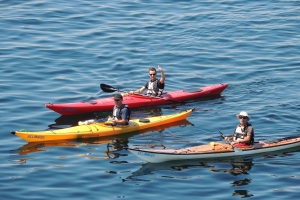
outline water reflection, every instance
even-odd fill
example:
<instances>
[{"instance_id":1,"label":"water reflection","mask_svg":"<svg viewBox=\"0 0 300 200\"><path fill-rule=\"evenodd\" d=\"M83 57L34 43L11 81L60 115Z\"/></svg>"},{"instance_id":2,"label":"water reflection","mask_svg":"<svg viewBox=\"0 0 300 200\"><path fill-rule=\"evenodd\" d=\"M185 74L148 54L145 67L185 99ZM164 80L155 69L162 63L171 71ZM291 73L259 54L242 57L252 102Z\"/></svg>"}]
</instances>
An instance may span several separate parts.
<instances>
[{"instance_id":1,"label":"water reflection","mask_svg":"<svg viewBox=\"0 0 300 200\"><path fill-rule=\"evenodd\" d=\"M240 158L235 159L226 161L231 165L231 168L227 169L211 169L211 172L222 172L222 173L226 172L234 176L240 175L243 174L248 174L248 171L251 170L253 163L251 158L246 159Z\"/></svg>"},{"instance_id":2,"label":"water reflection","mask_svg":"<svg viewBox=\"0 0 300 200\"><path fill-rule=\"evenodd\" d=\"M138 170L134 172L128 177L122 180L125 181L150 181L152 180L147 180L147 175L152 175L157 171L165 170L178 171L182 171L187 169L198 168L210 168L214 167L213 165L209 165L205 162L199 161L188 161L190 162L182 161L171 161L173 162L159 163L146 163L142 165L142 167ZM145 178L141 177L145 176Z\"/></svg>"},{"instance_id":3,"label":"water reflection","mask_svg":"<svg viewBox=\"0 0 300 200\"><path fill-rule=\"evenodd\" d=\"M238 175L239 174L247 174L248 171L251 170L252 162L252 160L246 159L248 160L239 159L237 160L196 160L177 161L158 163L147 163L143 164L141 168L138 170L132 173L133 174L125 179L126 180L138 180L137 177L152 174L156 171L166 170L177 171L182 171L195 168L205 168L209 169L210 172L217 172L228 173L234 176ZM241 181L236 181L232 184L238 185L249 184L250 182L251 181L247 181L239 180ZM224 164L229 166L225 168L226 169L222 168L218 169L217 166L220 165L224 165Z\"/></svg>"},{"instance_id":4,"label":"water reflection","mask_svg":"<svg viewBox=\"0 0 300 200\"><path fill-rule=\"evenodd\" d=\"M250 191L246 190L234 190L233 195L234 196L238 196L238 195L242 197L240 198L244 198L253 196L254 195L247 193Z\"/></svg>"},{"instance_id":5,"label":"water reflection","mask_svg":"<svg viewBox=\"0 0 300 200\"><path fill-rule=\"evenodd\" d=\"M236 180L230 184L232 184L232 186L243 186L247 185L251 183L251 179L248 179L246 178L242 180Z\"/></svg>"},{"instance_id":6,"label":"water reflection","mask_svg":"<svg viewBox=\"0 0 300 200\"><path fill-rule=\"evenodd\" d=\"M44 142L30 143L26 144L23 146L17 149L16 152L18 152L19 155L26 155L30 153L41 152L45 152L49 151L43 148L52 147L77 147L78 145L61 141L59 142Z\"/></svg>"}]
</instances>

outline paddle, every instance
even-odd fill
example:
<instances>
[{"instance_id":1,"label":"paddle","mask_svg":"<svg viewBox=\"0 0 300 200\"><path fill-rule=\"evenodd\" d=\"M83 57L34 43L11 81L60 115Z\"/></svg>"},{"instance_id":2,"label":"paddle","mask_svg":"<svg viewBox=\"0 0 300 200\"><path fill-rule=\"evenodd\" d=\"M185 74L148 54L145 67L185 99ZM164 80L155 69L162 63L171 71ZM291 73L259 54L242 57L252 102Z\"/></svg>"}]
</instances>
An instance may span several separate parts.
<instances>
[{"instance_id":1,"label":"paddle","mask_svg":"<svg viewBox=\"0 0 300 200\"><path fill-rule=\"evenodd\" d=\"M238 148L233 145L228 141L225 139L225 137L221 131L219 131L219 132L221 136L227 143L233 147L235 152L239 152L242 151L242 150Z\"/></svg>"},{"instance_id":2,"label":"paddle","mask_svg":"<svg viewBox=\"0 0 300 200\"><path fill-rule=\"evenodd\" d=\"M118 91L119 92L124 92L124 91L117 89L109 85L101 83L100 86L101 89L105 92L110 93Z\"/></svg>"},{"instance_id":3,"label":"paddle","mask_svg":"<svg viewBox=\"0 0 300 200\"><path fill-rule=\"evenodd\" d=\"M101 89L105 92L109 93L116 92L116 91L119 92L127 92L113 87L109 85L101 83L100 86ZM164 100L177 103L181 103L181 104L185 102L183 102L174 100L162 98L160 97L156 97L140 94L134 93L134 95L145 96L143 97L151 98L155 98Z\"/></svg>"}]
</instances>

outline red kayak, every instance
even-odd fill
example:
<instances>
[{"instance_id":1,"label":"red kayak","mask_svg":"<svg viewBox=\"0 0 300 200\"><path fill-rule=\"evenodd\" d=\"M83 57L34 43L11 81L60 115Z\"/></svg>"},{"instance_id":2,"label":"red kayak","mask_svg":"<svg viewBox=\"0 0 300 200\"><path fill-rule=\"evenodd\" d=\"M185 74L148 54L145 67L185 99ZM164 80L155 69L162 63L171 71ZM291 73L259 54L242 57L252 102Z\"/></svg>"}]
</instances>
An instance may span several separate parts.
<instances>
[{"instance_id":1,"label":"red kayak","mask_svg":"<svg viewBox=\"0 0 300 200\"><path fill-rule=\"evenodd\" d=\"M218 95L222 94L220 93L228 86L227 82L222 84L218 84L216 85L203 87L198 90L192 91L187 91L183 90L168 92L164 93L161 97L150 97L145 95L137 94L123 94L123 103L129 105L130 108L135 108L149 106L155 106L168 104L175 103L181 103L185 101ZM79 102L59 104L53 104L51 103L45 104L46 107L62 115L73 115L93 112L98 111L112 111L114 104L113 94L112 97L99 99L86 102L83 101Z\"/></svg>"}]
</instances>

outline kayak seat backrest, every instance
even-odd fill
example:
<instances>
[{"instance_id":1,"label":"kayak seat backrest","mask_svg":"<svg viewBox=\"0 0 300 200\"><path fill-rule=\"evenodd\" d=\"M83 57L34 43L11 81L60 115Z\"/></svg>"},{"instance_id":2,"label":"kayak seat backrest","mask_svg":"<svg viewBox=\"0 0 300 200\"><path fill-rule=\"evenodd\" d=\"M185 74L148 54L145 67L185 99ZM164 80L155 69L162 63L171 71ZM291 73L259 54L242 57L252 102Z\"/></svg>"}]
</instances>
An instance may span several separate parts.
<instances>
[{"instance_id":1,"label":"kayak seat backrest","mask_svg":"<svg viewBox=\"0 0 300 200\"><path fill-rule=\"evenodd\" d=\"M139 118L139 122L145 123L149 123L150 121L150 120L145 118L141 118L140 120Z\"/></svg>"}]
</instances>

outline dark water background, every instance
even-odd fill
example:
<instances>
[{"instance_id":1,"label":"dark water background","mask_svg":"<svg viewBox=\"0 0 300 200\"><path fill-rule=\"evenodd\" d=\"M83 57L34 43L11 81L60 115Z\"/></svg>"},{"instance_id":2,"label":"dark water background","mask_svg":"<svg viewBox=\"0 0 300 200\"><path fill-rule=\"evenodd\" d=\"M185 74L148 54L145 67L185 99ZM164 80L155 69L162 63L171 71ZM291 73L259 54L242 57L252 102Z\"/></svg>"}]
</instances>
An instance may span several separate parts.
<instances>
[{"instance_id":1,"label":"dark water background","mask_svg":"<svg viewBox=\"0 0 300 200\"><path fill-rule=\"evenodd\" d=\"M300 128L299 124L300 24L300 1L290 0L273 0L186 1L162 0L140 1L74 1L0 0L0 97L1 131L0 160L0 199L181 199L239 199L245 197L253 199L286 199L299 198L300 178L299 174L300 148L293 149L291 153L257 157L245 160L217 161L196 161L154 164L144 163L122 148L127 145L138 145L159 148L162 144L168 148L186 147L221 140L217 132L231 133L238 122L235 115L242 110L249 112L256 135L256 140L267 140L290 136L299 135ZM45 108L44 103L63 103L95 99L112 95L101 91L98 84L105 83L126 90L138 89L148 79L147 68L162 66L166 74L166 90L186 89L226 82L230 85L219 98L201 100L182 105L173 105L135 111L134 116L144 116L158 112L167 114L190 108L197 108L187 120L195 126L181 124L161 130L153 130L142 133L132 133L118 137L99 140L30 144L9 133L14 130L35 130L67 126L90 116L64 117Z\"/></svg>"}]
</instances>

